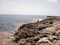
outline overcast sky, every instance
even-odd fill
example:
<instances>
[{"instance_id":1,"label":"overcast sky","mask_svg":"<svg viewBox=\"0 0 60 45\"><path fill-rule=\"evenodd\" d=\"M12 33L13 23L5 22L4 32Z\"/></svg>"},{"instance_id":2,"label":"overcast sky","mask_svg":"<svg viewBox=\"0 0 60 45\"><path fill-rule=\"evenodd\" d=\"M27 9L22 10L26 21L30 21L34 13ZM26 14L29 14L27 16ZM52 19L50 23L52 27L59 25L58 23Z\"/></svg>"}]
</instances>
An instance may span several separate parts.
<instances>
[{"instance_id":1,"label":"overcast sky","mask_svg":"<svg viewBox=\"0 0 60 45\"><path fill-rule=\"evenodd\" d=\"M31 15L60 15L60 0L0 0L0 14L18 14Z\"/></svg>"}]
</instances>

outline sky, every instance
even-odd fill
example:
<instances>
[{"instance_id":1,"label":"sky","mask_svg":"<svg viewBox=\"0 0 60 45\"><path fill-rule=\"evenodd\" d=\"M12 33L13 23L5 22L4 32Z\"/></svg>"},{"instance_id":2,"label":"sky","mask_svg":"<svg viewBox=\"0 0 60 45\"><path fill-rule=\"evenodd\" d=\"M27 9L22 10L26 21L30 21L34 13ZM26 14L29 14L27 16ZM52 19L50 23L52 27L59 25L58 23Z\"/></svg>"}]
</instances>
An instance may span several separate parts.
<instances>
[{"instance_id":1,"label":"sky","mask_svg":"<svg viewBox=\"0 0 60 45\"><path fill-rule=\"evenodd\" d=\"M0 14L18 14L31 15L60 15L60 0L0 0Z\"/></svg>"}]
</instances>

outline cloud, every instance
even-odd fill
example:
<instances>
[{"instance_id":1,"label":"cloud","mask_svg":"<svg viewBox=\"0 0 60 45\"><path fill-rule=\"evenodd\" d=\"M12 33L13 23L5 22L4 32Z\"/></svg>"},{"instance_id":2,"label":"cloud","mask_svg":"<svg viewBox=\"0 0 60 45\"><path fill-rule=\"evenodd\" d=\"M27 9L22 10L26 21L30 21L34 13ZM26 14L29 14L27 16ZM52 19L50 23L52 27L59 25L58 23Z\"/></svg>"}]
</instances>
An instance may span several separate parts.
<instances>
[{"instance_id":1,"label":"cloud","mask_svg":"<svg viewBox=\"0 0 60 45\"><path fill-rule=\"evenodd\" d=\"M47 0L48 2L53 3L57 3L59 1L57 0Z\"/></svg>"},{"instance_id":2,"label":"cloud","mask_svg":"<svg viewBox=\"0 0 60 45\"><path fill-rule=\"evenodd\" d=\"M0 14L27 14L27 15L29 14L30 15L31 14L31 15L57 15L60 14L60 10L59 9L60 9L60 6L58 6L56 7L56 5L53 4L49 5L50 3L57 3L58 0L45 0L45 1L42 1L42 2L40 1L39 2L35 1L34 3L32 0L31 0L31 2L29 0L28 1L27 0L26 1L20 0L18 1L17 0L16 1L14 0L12 1L12 0L9 1L7 0L7 1L5 0L5 1L2 1L2 0L0 1ZM46 2L45 1L50 2L50 3L46 4ZM44 4L43 2L45 2ZM57 4L60 5L60 4ZM35 2L36 2L36 3ZM41 3L40 3L41 2Z\"/></svg>"}]
</instances>

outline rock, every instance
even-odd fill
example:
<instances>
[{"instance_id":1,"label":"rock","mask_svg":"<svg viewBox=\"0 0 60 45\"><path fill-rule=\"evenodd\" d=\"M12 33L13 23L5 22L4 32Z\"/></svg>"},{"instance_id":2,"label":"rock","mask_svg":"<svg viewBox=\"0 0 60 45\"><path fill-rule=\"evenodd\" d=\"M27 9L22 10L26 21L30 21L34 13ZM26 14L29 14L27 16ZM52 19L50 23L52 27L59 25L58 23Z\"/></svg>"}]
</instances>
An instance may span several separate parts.
<instances>
[{"instance_id":1,"label":"rock","mask_svg":"<svg viewBox=\"0 0 60 45\"><path fill-rule=\"evenodd\" d=\"M0 45L17 45L17 43L13 41L14 38L10 36L14 35L8 32L0 32Z\"/></svg>"},{"instance_id":2,"label":"rock","mask_svg":"<svg viewBox=\"0 0 60 45\"><path fill-rule=\"evenodd\" d=\"M22 40L18 41L18 45L25 45L26 44L26 40L24 39L20 39Z\"/></svg>"},{"instance_id":3,"label":"rock","mask_svg":"<svg viewBox=\"0 0 60 45\"><path fill-rule=\"evenodd\" d=\"M31 45L31 43L26 43L26 45Z\"/></svg>"},{"instance_id":4,"label":"rock","mask_svg":"<svg viewBox=\"0 0 60 45\"><path fill-rule=\"evenodd\" d=\"M38 42L39 43L44 43L42 42L46 43L49 42L47 43L52 44L48 39L47 37L43 37L45 38L41 38Z\"/></svg>"},{"instance_id":5,"label":"rock","mask_svg":"<svg viewBox=\"0 0 60 45\"><path fill-rule=\"evenodd\" d=\"M21 41L21 39L25 39L26 40L26 44L23 45L39 45L38 41L39 42L49 42L47 43L43 43L40 45L46 45L44 44L49 45L49 44L56 45L54 43L56 39L56 43L59 39L60 41L60 17L58 16L47 16L47 18L40 21L38 21L34 23L30 23L21 25L18 29L18 31L14 34L15 40L17 43L21 43L17 41ZM24 42L23 40L22 42ZM48 38L45 38L46 37Z\"/></svg>"}]
</instances>

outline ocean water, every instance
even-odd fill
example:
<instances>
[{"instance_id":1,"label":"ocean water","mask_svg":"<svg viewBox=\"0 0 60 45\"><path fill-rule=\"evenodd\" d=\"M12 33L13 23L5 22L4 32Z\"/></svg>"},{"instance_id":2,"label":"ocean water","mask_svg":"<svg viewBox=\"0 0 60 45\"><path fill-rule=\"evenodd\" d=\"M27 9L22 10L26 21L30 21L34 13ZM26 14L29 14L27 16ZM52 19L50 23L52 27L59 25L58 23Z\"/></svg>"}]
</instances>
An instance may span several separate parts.
<instances>
[{"instance_id":1,"label":"ocean water","mask_svg":"<svg viewBox=\"0 0 60 45\"><path fill-rule=\"evenodd\" d=\"M16 15L8 14L10 15L6 14L0 14L0 32L3 31L8 31L17 30L15 29L19 26L18 25L20 26L21 24L28 23L32 22L32 19L42 19L46 18L46 16L38 15Z\"/></svg>"}]
</instances>

